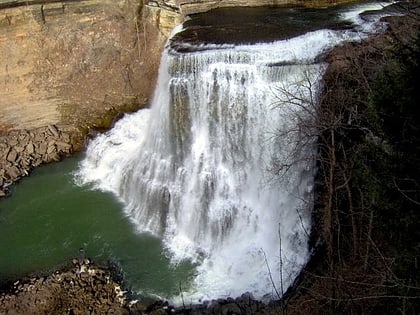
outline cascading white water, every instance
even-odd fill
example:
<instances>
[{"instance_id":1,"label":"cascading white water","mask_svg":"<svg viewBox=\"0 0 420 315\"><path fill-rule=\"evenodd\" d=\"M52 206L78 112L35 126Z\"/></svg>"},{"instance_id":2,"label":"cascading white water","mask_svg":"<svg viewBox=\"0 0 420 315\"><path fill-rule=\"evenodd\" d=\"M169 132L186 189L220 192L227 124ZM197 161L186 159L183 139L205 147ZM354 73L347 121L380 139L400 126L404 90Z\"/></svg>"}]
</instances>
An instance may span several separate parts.
<instances>
[{"instance_id":1,"label":"cascading white water","mask_svg":"<svg viewBox=\"0 0 420 315\"><path fill-rule=\"evenodd\" d=\"M308 237L312 199L314 170L312 157L315 139L301 139L299 123L311 118L313 108L307 106L316 94L325 65L314 61L321 53L343 41L360 39L372 30L373 21L367 23L357 19L357 15L349 15L366 28L352 31L315 31L292 39L266 44L230 46L214 46L205 50L179 53L167 47L162 58L158 82L152 107L121 119L111 131L98 137L89 144L86 157L82 162L76 179L80 183L94 182L98 188L114 192L125 203L125 210L140 231L148 231L161 237L174 263L187 258L197 263L197 273L193 285L183 296L192 302L223 297L235 297L249 291L258 299L288 289L309 258ZM285 178L279 181L267 181L272 161L291 165ZM288 102L287 93L283 91L297 93L301 102L275 107L277 103ZM295 153L296 144L304 140L306 144ZM285 134L282 138L274 137L275 134ZM368 8L360 7L358 12Z\"/></svg>"}]
</instances>

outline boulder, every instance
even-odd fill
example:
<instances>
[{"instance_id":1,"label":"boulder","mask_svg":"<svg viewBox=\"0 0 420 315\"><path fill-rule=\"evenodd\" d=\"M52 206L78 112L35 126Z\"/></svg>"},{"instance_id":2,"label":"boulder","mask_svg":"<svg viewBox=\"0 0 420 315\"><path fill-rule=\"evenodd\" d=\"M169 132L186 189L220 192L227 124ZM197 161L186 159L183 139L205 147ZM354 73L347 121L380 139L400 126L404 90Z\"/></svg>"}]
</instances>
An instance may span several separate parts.
<instances>
[{"instance_id":1,"label":"boulder","mask_svg":"<svg viewBox=\"0 0 420 315\"><path fill-rule=\"evenodd\" d=\"M59 132L55 126L53 125L48 125L48 129L54 137L59 138Z\"/></svg>"},{"instance_id":2,"label":"boulder","mask_svg":"<svg viewBox=\"0 0 420 315\"><path fill-rule=\"evenodd\" d=\"M11 166L6 169L6 172L9 176L11 180L15 180L19 178L21 174L21 173L17 167L15 166Z\"/></svg>"},{"instance_id":3,"label":"boulder","mask_svg":"<svg viewBox=\"0 0 420 315\"><path fill-rule=\"evenodd\" d=\"M56 152L56 148L55 144L51 144L53 145L49 145L47 148L46 154L47 153L49 155L50 155L54 152Z\"/></svg>"},{"instance_id":4,"label":"boulder","mask_svg":"<svg viewBox=\"0 0 420 315\"><path fill-rule=\"evenodd\" d=\"M17 152L13 149L11 149L8 154L6 159L8 160L6 161L12 162L12 163L16 161L17 157Z\"/></svg>"},{"instance_id":5,"label":"boulder","mask_svg":"<svg viewBox=\"0 0 420 315\"><path fill-rule=\"evenodd\" d=\"M42 141L36 149L36 152L41 155L42 155L46 154L48 146L47 143L43 142Z\"/></svg>"},{"instance_id":6,"label":"boulder","mask_svg":"<svg viewBox=\"0 0 420 315\"><path fill-rule=\"evenodd\" d=\"M34 154L35 150L35 149L34 145L32 141L29 141L29 142L26 147L26 152L29 156L30 155Z\"/></svg>"}]
</instances>

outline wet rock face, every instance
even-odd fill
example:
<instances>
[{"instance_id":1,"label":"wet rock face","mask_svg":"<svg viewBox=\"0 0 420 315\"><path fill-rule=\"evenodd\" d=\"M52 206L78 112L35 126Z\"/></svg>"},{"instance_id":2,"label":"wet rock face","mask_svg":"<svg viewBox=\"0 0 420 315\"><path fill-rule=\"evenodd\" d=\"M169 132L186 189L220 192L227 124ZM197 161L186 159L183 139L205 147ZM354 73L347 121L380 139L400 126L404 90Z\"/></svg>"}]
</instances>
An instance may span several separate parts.
<instances>
[{"instance_id":1,"label":"wet rock face","mask_svg":"<svg viewBox=\"0 0 420 315\"><path fill-rule=\"evenodd\" d=\"M16 130L10 131L6 134L0 137L0 196L4 196L9 185L22 177L27 176L33 168L42 164L60 160L65 157L69 156L74 152L74 147L72 143L72 139L69 133L62 131L52 124L47 126L30 130Z\"/></svg>"}]
</instances>

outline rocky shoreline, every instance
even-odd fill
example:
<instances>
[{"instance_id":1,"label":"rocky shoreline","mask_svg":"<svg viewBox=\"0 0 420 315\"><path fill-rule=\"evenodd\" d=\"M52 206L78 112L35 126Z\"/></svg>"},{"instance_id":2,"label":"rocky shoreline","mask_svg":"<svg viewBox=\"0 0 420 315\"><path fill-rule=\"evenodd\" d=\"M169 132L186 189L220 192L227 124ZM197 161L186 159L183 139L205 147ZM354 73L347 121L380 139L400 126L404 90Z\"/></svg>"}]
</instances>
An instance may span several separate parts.
<instances>
[{"instance_id":1,"label":"rocky shoreline","mask_svg":"<svg viewBox=\"0 0 420 315\"><path fill-rule=\"evenodd\" d=\"M212 301L198 305L184 305L177 307L170 304L169 302L155 299L138 297L121 287L120 281L110 267L95 265L89 258L74 258L69 266L44 276L35 276L9 283L0 287L0 315L6 315L29 314L33 315L50 314L71 314L75 315L94 314L135 315L194 314L208 315L213 314L274 314L277 308L275 305L268 305L253 299L251 295L246 294L236 299L229 298Z\"/></svg>"},{"instance_id":2,"label":"rocky shoreline","mask_svg":"<svg viewBox=\"0 0 420 315\"><path fill-rule=\"evenodd\" d=\"M0 136L0 197L6 196L8 191L9 186L23 177L28 176L33 169L42 164L61 160L71 155L81 147L80 141L76 140L75 136L68 132L60 129L53 125L47 126L29 130L12 130Z\"/></svg>"},{"instance_id":3,"label":"rocky shoreline","mask_svg":"<svg viewBox=\"0 0 420 315\"><path fill-rule=\"evenodd\" d=\"M10 285L6 292L0 295L0 314L125 314L121 311L125 302L124 297L124 293L116 282L112 279L108 270L98 267L92 265L89 259L74 259L72 262L72 267L67 270L57 271L47 276L34 277L26 280L17 281Z\"/></svg>"}]
</instances>

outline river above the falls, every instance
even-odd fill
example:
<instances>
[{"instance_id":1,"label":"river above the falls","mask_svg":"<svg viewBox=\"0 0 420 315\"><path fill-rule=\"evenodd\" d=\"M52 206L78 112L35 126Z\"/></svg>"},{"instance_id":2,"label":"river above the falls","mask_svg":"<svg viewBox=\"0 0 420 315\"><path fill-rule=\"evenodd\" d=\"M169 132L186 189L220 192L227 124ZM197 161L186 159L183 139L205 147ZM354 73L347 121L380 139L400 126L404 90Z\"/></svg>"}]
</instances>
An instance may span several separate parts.
<instances>
[{"instance_id":1,"label":"river above the falls","mask_svg":"<svg viewBox=\"0 0 420 315\"><path fill-rule=\"evenodd\" d=\"M175 106L169 108L179 125L172 124L166 108L146 110L125 117L110 131L91 143L86 154L40 168L12 189L12 196L0 202L0 279L10 279L41 270L51 270L78 255L81 247L87 256L98 261L111 261L122 269L127 286L138 292L176 299L181 288L191 293L191 301L240 295L246 292L255 293L258 298L272 294L273 286L267 272L271 268L277 277L288 262L291 267L287 272L287 286L291 285L295 277L308 258L310 251L306 244L310 222L310 208L313 170L301 165L289 183L298 186L263 189L251 182L260 183L265 175L257 169L270 159L274 147L261 149L274 125L293 121L273 109L273 95L269 95L279 80L295 86L291 79L318 79L325 66L316 64L319 55L344 40L359 40L373 30L368 22L363 34L355 30L344 34L335 29L323 31L320 23L328 17L327 27L339 24L339 28L360 21L353 11L345 11L341 8L334 13L323 11L316 20L316 10L308 10L309 18L318 22L296 32L291 32L293 23L306 23L304 11L280 11L242 10L246 22L254 11L257 22L265 16L278 29L286 16L293 21L287 32L273 34L274 30L254 33L248 42L243 31L228 33L224 42L220 31L240 22L228 15L216 28L217 37L212 37L207 26L216 22L213 13L192 17L195 22L174 37L171 44L172 54L168 53L162 87L170 86L172 97L162 92L160 106L170 98ZM166 143L161 152L155 152L154 144L147 148L151 155L141 155L143 146L131 147L140 143L139 138L153 128L162 132L167 128L175 139L154 133L148 142ZM196 108L198 98L221 102L207 114ZM284 259L279 259L278 243L281 219L286 225L281 227ZM288 41L278 41L271 44L254 44L259 36L263 42L286 37ZM196 125L186 118L193 107L197 110L191 116L200 116ZM150 125L151 116L158 120L165 115L168 125L157 123ZM193 225L197 208L209 210L197 216L200 226ZM202 189L197 198L189 194L196 186ZM187 213L177 209L179 205L192 206ZM213 241L204 235L206 229L217 238ZM301 66L312 73L302 77ZM307 32L313 33L289 40L293 36ZM126 174L142 173L133 180ZM144 180L152 183L151 187L138 183ZM202 116L211 119L208 128ZM212 96L207 92L217 90L219 94ZM75 171L78 175L78 186L74 182ZM148 198L152 202L141 210ZM307 208L295 210L302 207L302 197ZM192 148L186 148L185 143L192 143ZM198 178L191 172L197 168ZM234 235L241 232L236 243ZM238 97L232 95L236 90L240 93ZM240 151L245 145L250 151ZM225 142L211 142L225 138ZM268 24L267 19L257 23ZM262 205L266 213L257 208ZM197 245L194 240L205 241ZM204 81L192 82L191 78ZM239 139L233 132L240 132ZM246 211L246 217L238 218ZM218 246L227 243L230 247Z\"/></svg>"}]
</instances>

